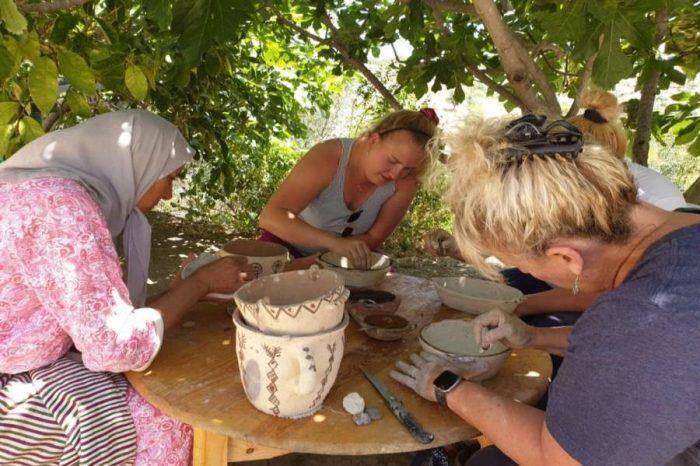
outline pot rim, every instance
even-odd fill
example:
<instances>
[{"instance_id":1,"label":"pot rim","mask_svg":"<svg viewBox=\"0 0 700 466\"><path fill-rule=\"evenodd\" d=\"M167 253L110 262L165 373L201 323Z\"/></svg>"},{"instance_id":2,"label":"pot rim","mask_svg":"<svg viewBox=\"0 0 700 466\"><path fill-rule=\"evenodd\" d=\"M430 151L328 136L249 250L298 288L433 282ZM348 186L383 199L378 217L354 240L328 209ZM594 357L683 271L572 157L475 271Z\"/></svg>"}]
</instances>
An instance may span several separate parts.
<instances>
[{"instance_id":1,"label":"pot rim","mask_svg":"<svg viewBox=\"0 0 700 466\"><path fill-rule=\"evenodd\" d=\"M282 304L266 304L266 306L270 306L282 308L299 306L322 301L327 300L329 296L336 294L342 297L345 286L343 278L338 274L332 270L314 269L316 270L307 269L305 270L297 270L264 276L251 281L240 287L233 295L238 305L257 306L261 298L254 301L241 298L241 292L250 289L254 283L265 280L273 280L273 277L290 276L293 274L300 275L307 274L312 272L321 273L332 273L335 279L335 285L327 291L320 295L313 298L302 301L293 302Z\"/></svg>"},{"instance_id":2,"label":"pot rim","mask_svg":"<svg viewBox=\"0 0 700 466\"><path fill-rule=\"evenodd\" d=\"M506 285L490 281L473 278L457 276L445 276L441 277L435 277L430 279L439 291L443 291L457 296L479 301L490 303L521 303L524 299L524 294L516 288ZM510 299L494 299L478 297L460 292L442 284L439 280L456 279L461 279L463 278L470 281L476 281L490 283L501 286L507 287L520 293L517 297Z\"/></svg>"},{"instance_id":3,"label":"pot rim","mask_svg":"<svg viewBox=\"0 0 700 466\"><path fill-rule=\"evenodd\" d=\"M462 354L450 352L442 349L427 341L428 340L424 337L424 333L427 328L436 323L442 321L436 321L438 322L433 322L423 327L420 332L418 337L420 342L421 343L438 352L455 358L462 358L466 357L473 358L487 358L495 356L501 355L507 352L512 351L512 349L504 345L504 350L495 353L487 354Z\"/></svg>"},{"instance_id":4,"label":"pot rim","mask_svg":"<svg viewBox=\"0 0 700 466\"><path fill-rule=\"evenodd\" d=\"M384 267L375 269L363 269L352 267L345 267L339 266L323 258L328 254L331 254L331 251L326 251L319 256L318 260L330 269L331 268L337 269L345 271L370 272L378 272L387 271L393 264L393 260L387 255L379 253L373 253L379 255L388 259L388 263Z\"/></svg>"},{"instance_id":5,"label":"pot rim","mask_svg":"<svg viewBox=\"0 0 700 466\"><path fill-rule=\"evenodd\" d=\"M237 329L239 328L265 337L271 339L280 340L289 342L295 339L299 339L309 337L318 337L328 335L337 332L343 332L349 323L349 316L347 312L343 312L343 318L339 324L330 329L318 332L308 334L296 335L278 335L266 333L246 323L240 309L236 309L232 315L233 322Z\"/></svg>"}]
</instances>

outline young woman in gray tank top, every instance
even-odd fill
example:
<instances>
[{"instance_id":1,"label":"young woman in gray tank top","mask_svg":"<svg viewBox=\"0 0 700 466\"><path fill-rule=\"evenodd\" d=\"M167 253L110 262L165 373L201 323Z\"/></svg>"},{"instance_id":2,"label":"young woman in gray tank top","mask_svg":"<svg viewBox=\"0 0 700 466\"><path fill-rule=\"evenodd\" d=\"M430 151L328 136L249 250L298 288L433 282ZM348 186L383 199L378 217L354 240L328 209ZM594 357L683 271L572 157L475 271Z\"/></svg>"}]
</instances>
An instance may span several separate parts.
<instances>
[{"instance_id":1,"label":"young woman in gray tank top","mask_svg":"<svg viewBox=\"0 0 700 466\"><path fill-rule=\"evenodd\" d=\"M348 257L356 266L367 267L371 250L377 249L393 231L404 216L418 188L418 177L423 172L428 160L428 143L435 134L438 118L432 109L417 111L400 111L392 113L356 139L343 138L324 141L314 146L298 163L271 198L260 215L259 224L264 231L260 239L285 244L297 258L329 250Z\"/></svg>"}]
</instances>

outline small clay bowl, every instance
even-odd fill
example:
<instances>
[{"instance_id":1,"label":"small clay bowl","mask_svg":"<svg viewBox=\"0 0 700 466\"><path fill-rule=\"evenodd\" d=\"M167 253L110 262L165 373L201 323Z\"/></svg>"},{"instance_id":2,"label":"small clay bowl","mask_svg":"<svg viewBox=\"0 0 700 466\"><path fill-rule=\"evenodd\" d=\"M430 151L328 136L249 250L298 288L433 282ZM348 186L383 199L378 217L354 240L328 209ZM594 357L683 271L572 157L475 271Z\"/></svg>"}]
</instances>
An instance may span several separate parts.
<instances>
[{"instance_id":1,"label":"small clay bowl","mask_svg":"<svg viewBox=\"0 0 700 466\"><path fill-rule=\"evenodd\" d=\"M392 341L400 339L415 328L408 320L401 316L395 314L379 313L374 313L364 317L362 324L363 330L372 338L384 341Z\"/></svg>"},{"instance_id":2,"label":"small clay bowl","mask_svg":"<svg viewBox=\"0 0 700 466\"><path fill-rule=\"evenodd\" d=\"M350 295L346 305L348 311L352 314L354 318L360 322L367 316L374 314L394 314L398 309L401 299L392 293L381 290L362 288L364 289L354 289L350 290Z\"/></svg>"}]
</instances>

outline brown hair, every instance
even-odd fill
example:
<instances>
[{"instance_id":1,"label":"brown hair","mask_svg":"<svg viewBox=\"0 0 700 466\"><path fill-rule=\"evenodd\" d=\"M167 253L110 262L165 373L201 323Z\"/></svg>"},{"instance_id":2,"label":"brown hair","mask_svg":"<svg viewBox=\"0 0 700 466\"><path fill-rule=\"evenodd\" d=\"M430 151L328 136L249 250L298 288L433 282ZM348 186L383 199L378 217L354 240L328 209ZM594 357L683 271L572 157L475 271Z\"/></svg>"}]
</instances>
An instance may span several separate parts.
<instances>
[{"instance_id":1,"label":"brown hair","mask_svg":"<svg viewBox=\"0 0 700 466\"><path fill-rule=\"evenodd\" d=\"M637 202L637 191L630 172L622 161L611 156L608 149L597 145L585 145L579 156L549 155L529 155L516 159L509 155L508 149L514 147L505 137L505 119L470 119L455 133L448 136L447 141L451 154L446 164L450 180L444 197L455 214L455 236L462 255L489 276L496 277L496 273L483 262L484 255L497 251L518 255L540 255L554 239L575 237L595 238L605 242L625 242L630 234L629 211Z\"/></svg>"},{"instance_id":2,"label":"brown hair","mask_svg":"<svg viewBox=\"0 0 700 466\"><path fill-rule=\"evenodd\" d=\"M620 159L624 159L627 146L627 136L624 128L619 118L620 110L617 99L614 95L609 92L598 90L589 90L583 95L581 100L582 106L585 110L584 114L570 118L569 121L581 130L587 142L598 144L609 149L612 154Z\"/></svg>"},{"instance_id":3,"label":"brown hair","mask_svg":"<svg viewBox=\"0 0 700 466\"><path fill-rule=\"evenodd\" d=\"M400 110L391 113L383 118L368 129L363 132L361 136L367 136L373 133L376 133L383 137L395 131L404 130L410 134L414 143L425 151L426 156L415 170L415 176L419 177L423 174L437 150L437 145L436 141L438 134L438 127L436 123L424 113L419 111Z\"/></svg>"}]
</instances>

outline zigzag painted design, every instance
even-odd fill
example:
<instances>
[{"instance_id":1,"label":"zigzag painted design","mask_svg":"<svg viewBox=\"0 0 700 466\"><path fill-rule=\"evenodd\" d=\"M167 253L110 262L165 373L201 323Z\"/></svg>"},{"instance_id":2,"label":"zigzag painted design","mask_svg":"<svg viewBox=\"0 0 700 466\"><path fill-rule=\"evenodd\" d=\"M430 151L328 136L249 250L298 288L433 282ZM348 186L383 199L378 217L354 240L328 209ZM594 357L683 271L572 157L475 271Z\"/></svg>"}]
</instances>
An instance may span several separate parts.
<instances>
[{"instance_id":1,"label":"zigzag painted design","mask_svg":"<svg viewBox=\"0 0 700 466\"><path fill-rule=\"evenodd\" d=\"M332 345L328 344L327 348L330 354L328 365L325 372L324 371L324 376L321 382L321 387L313 401L311 406L315 407L321 402L323 393L329 377L333 369L334 355L336 348L336 344L335 341Z\"/></svg>"}]
</instances>

